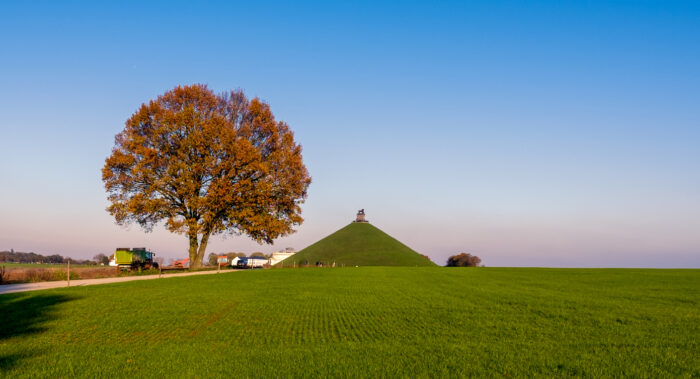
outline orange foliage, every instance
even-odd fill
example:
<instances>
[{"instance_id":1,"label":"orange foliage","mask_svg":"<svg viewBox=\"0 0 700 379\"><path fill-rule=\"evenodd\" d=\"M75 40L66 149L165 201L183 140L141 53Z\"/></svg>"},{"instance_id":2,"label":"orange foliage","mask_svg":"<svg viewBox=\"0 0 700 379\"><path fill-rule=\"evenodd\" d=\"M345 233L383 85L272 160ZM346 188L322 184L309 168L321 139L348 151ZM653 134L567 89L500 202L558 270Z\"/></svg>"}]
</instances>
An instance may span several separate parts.
<instances>
[{"instance_id":1,"label":"orange foliage","mask_svg":"<svg viewBox=\"0 0 700 379\"><path fill-rule=\"evenodd\" d=\"M446 267L478 267L481 263L481 259L477 256L466 253L460 253L460 254L449 257L447 263Z\"/></svg>"},{"instance_id":2,"label":"orange foliage","mask_svg":"<svg viewBox=\"0 0 700 379\"><path fill-rule=\"evenodd\" d=\"M187 235L190 242L189 255L192 269L202 264L209 236L221 233L246 234L260 243L271 243L276 238L293 232L293 226L303 222L300 205L306 197L311 180L302 159L301 146L294 141L293 134L286 123L276 121L268 105L256 98L248 100L241 90L216 95L204 85L177 87L142 106L126 123L125 129L115 137L115 146L101 172L111 205L107 209L120 225L136 222L148 231L162 220L169 231Z\"/></svg>"}]
</instances>

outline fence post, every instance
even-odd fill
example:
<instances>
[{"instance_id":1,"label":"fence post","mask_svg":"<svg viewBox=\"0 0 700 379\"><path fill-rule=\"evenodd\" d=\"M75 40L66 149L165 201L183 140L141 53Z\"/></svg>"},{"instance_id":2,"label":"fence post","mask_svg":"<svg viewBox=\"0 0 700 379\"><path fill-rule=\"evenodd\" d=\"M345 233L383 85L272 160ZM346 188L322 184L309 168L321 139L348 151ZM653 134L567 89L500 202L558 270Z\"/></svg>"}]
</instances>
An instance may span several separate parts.
<instances>
[{"instance_id":1,"label":"fence post","mask_svg":"<svg viewBox=\"0 0 700 379\"><path fill-rule=\"evenodd\" d=\"M159 263L159 278L163 277L162 276L162 267Z\"/></svg>"},{"instance_id":2,"label":"fence post","mask_svg":"<svg viewBox=\"0 0 700 379\"><path fill-rule=\"evenodd\" d=\"M67 264L67 287L70 287L70 259L69 257Z\"/></svg>"},{"instance_id":3,"label":"fence post","mask_svg":"<svg viewBox=\"0 0 700 379\"><path fill-rule=\"evenodd\" d=\"M219 262L217 262L217 273L220 273L221 265L221 263Z\"/></svg>"}]
</instances>

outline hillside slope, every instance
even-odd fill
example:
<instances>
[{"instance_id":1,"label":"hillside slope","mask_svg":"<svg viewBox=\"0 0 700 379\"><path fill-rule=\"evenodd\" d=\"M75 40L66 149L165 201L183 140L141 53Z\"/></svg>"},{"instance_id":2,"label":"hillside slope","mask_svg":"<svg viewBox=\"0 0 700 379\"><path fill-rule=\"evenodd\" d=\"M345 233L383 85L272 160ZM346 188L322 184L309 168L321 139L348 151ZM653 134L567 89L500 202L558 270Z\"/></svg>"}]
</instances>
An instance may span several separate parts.
<instances>
[{"instance_id":1,"label":"hillside slope","mask_svg":"<svg viewBox=\"0 0 700 379\"><path fill-rule=\"evenodd\" d=\"M291 257L277 265L292 266L295 262L297 266L306 262L312 265L319 261L328 264L335 262L339 265L366 266L435 266L435 264L400 242L369 223L351 223L345 227L307 247Z\"/></svg>"}]
</instances>

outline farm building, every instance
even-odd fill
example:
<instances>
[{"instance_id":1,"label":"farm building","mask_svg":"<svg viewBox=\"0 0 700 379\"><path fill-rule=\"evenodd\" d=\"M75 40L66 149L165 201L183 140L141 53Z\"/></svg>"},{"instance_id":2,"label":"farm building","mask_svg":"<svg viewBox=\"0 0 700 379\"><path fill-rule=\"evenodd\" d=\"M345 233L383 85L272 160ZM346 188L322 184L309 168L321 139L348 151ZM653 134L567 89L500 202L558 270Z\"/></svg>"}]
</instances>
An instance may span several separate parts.
<instances>
[{"instance_id":1,"label":"farm building","mask_svg":"<svg viewBox=\"0 0 700 379\"><path fill-rule=\"evenodd\" d=\"M277 252L273 252L271 257L269 261L271 265L274 265L292 256L296 253L294 249L290 247L288 247L281 251Z\"/></svg>"},{"instance_id":2,"label":"farm building","mask_svg":"<svg viewBox=\"0 0 700 379\"><path fill-rule=\"evenodd\" d=\"M241 258L236 256L230 259L230 266L237 266Z\"/></svg>"}]
</instances>

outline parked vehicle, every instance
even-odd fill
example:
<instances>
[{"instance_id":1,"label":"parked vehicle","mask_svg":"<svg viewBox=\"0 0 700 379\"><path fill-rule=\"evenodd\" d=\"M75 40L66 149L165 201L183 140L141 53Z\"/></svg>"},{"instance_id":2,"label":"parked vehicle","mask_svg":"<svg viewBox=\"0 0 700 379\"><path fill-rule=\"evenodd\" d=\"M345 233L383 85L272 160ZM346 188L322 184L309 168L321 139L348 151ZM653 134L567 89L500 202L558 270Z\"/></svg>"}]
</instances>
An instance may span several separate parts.
<instances>
[{"instance_id":1,"label":"parked vehicle","mask_svg":"<svg viewBox=\"0 0 700 379\"><path fill-rule=\"evenodd\" d=\"M268 258L260 257L240 257L237 263L237 268L263 268L263 266L269 263Z\"/></svg>"},{"instance_id":2,"label":"parked vehicle","mask_svg":"<svg viewBox=\"0 0 700 379\"><path fill-rule=\"evenodd\" d=\"M147 250L146 248L117 248L114 255L114 260L117 266L121 269L139 270L142 269L156 269L159 267L157 262L154 261L156 254Z\"/></svg>"},{"instance_id":3,"label":"parked vehicle","mask_svg":"<svg viewBox=\"0 0 700 379\"><path fill-rule=\"evenodd\" d=\"M180 268L188 268L189 266L189 258L184 258L186 259L178 260L173 262L173 267Z\"/></svg>"}]
</instances>

